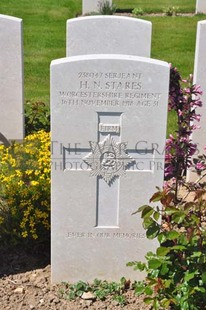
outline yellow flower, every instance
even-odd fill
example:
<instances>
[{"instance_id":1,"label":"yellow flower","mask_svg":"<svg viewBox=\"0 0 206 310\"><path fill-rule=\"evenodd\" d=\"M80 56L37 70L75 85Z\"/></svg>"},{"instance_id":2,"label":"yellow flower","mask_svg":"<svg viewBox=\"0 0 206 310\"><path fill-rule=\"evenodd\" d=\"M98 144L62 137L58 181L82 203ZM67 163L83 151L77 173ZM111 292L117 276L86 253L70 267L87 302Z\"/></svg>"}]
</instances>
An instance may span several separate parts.
<instances>
[{"instance_id":1,"label":"yellow flower","mask_svg":"<svg viewBox=\"0 0 206 310\"><path fill-rule=\"evenodd\" d=\"M35 180L31 181L30 183L32 186L36 186L40 184L39 183L38 181L33 181Z\"/></svg>"},{"instance_id":2,"label":"yellow flower","mask_svg":"<svg viewBox=\"0 0 206 310\"><path fill-rule=\"evenodd\" d=\"M17 182L18 186L20 187L24 185L24 182L21 180Z\"/></svg>"},{"instance_id":3,"label":"yellow flower","mask_svg":"<svg viewBox=\"0 0 206 310\"><path fill-rule=\"evenodd\" d=\"M0 225L4 222L4 218L2 217L0 217Z\"/></svg>"},{"instance_id":4,"label":"yellow flower","mask_svg":"<svg viewBox=\"0 0 206 310\"><path fill-rule=\"evenodd\" d=\"M43 131L40 131L26 137L23 143L15 143L10 147L6 148L1 145L0 148L0 197L5 200L7 208L9 209L12 221L12 226L18 233L19 229L23 238L31 237L34 239L41 237L40 233L46 231L50 228L50 224L49 220L50 216L50 147L50 134ZM6 225L6 218L0 217L0 225ZM41 186L41 190L39 190L39 186Z\"/></svg>"},{"instance_id":5,"label":"yellow flower","mask_svg":"<svg viewBox=\"0 0 206 310\"><path fill-rule=\"evenodd\" d=\"M28 235L27 231L23 231L25 232L21 232L23 233L21 234L23 238L26 238Z\"/></svg>"}]
</instances>

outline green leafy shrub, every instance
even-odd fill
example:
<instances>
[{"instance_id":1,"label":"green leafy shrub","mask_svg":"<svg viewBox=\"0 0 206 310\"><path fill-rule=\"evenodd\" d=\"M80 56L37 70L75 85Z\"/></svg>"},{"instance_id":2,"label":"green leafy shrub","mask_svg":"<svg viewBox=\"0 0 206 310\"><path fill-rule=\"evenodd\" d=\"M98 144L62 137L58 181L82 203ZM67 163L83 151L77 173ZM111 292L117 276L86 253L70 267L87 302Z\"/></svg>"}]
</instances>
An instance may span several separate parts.
<instances>
[{"instance_id":1,"label":"green leafy shrub","mask_svg":"<svg viewBox=\"0 0 206 310\"><path fill-rule=\"evenodd\" d=\"M132 14L136 16L139 16L144 14L144 10L143 12L142 8L135 8L132 10Z\"/></svg>"},{"instance_id":2,"label":"green leafy shrub","mask_svg":"<svg viewBox=\"0 0 206 310\"><path fill-rule=\"evenodd\" d=\"M99 9L99 13L102 15L113 15L116 11L116 6L114 4L110 4L110 2L108 1L99 1L98 5Z\"/></svg>"},{"instance_id":3,"label":"green leafy shrub","mask_svg":"<svg viewBox=\"0 0 206 310\"><path fill-rule=\"evenodd\" d=\"M48 238L50 226L50 134L43 131L39 131L26 137L23 143L14 144L7 148L1 144L0 149L0 231L0 241L7 243L16 243L20 239L36 239L43 240Z\"/></svg>"},{"instance_id":4,"label":"green leafy shrub","mask_svg":"<svg viewBox=\"0 0 206 310\"><path fill-rule=\"evenodd\" d=\"M42 102L27 102L25 105L25 133L26 135L42 130L49 132L50 130L50 115L49 106Z\"/></svg>"},{"instance_id":5,"label":"green leafy shrub","mask_svg":"<svg viewBox=\"0 0 206 310\"><path fill-rule=\"evenodd\" d=\"M182 199L176 205L175 194L175 190L170 188L159 189L153 196L149 202L160 202L162 206L162 212L160 208L154 208L148 205L143 206L137 211L142 213L143 225L146 230L147 239L153 239L157 237L160 246L157 248L156 253L148 252L146 258L148 263L134 262L127 264L141 271L145 270L147 274L145 282L138 282L136 285L136 294L146 294L145 303L151 303L154 309L159 309L162 307L166 309L190 310L205 309L206 301L206 200L202 197L206 190L195 190L194 201L188 202ZM164 220L159 222L160 217Z\"/></svg>"},{"instance_id":6,"label":"green leafy shrub","mask_svg":"<svg viewBox=\"0 0 206 310\"><path fill-rule=\"evenodd\" d=\"M170 81L169 109L175 112L177 116L177 130L175 138L171 134L166 142L165 173L167 179L161 191L160 187L150 200L153 204L153 206L145 205L139 208L137 212L141 212L141 216L146 233L148 239L158 238L159 246L155 253L149 252L146 256L146 263L138 262L132 262L127 264L134 267L137 270L146 271L146 281L136 283L136 294L144 294L148 296L144 299L146 304L152 304L153 309L190 310L200 310L205 309L206 301L206 196L205 183L200 183L201 179L205 176L206 166L206 156L199 156L198 159L193 159L197 146L191 140L191 133L199 127L193 121L200 121L200 115L196 113L196 108L201 107L202 103L200 97L202 93L198 85L193 85L191 75L188 81L182 81L180 75L176 68L171 68ZM200 176L196 183L187 183L185 180L185 171L190 167L195 168ZM193 198L187 199L191 193ZM157 208L152 207L158 202ZM186 88L182 86L186 83ZM182 192L185 192L184 197Z\"/></svg>"},{"instance_id":7,"label":"green leafy shrub","mask_svg":"<svg viewBox=\"0 0 206 310\"><path fill-rule=\"evenodd\" d=\"M125 292L130 288L130 281L126 281L124 277L120 279L120 282L112 282L102 281L97 279L96 278L92 284L88 284L87 282L80 281L74 284L64 283L62 283L62 286L59 292L61 298L72 300L82 296L84 292L90 292L94 295L94 299L103 300L101 301L106 300L107 296L112 296L113 300L117 301L121 306L124 306L127 302L125 296L122 294Z\"/></svg>"},{"instance_id":8,"label":"green leafy shrub","mask_svg":"<svg viewBox=\"0 0 206 310\"><path fill-rule=\"evenodd\" d=\"M168 6L170 7L164 8L164 10L163 10L166 15L169 16L176 16L177 15L179 11L179 7L172 6Z\"/></svg>"}]
</instances>

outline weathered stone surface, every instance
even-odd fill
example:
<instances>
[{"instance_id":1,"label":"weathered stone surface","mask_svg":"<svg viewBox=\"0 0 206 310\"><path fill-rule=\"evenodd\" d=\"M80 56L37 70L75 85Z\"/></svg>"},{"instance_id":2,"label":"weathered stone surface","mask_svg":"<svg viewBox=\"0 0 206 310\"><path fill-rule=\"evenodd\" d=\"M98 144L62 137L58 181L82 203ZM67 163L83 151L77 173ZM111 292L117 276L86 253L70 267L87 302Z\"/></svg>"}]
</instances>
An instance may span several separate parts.
<instances>
[{"instance_id":1,"label":"weathered stone surface","mask_svg":"<svg viewBox=\"0 0 206 310\"><path fill-rule=\"evenodd\" d=\"M25 289L22 287L17 287L14 291L14 293L21 294L25 293Z\"/></svg>"},{"instance_id":2,"label":"weathered stone surface","mask_svg":"<svg viewBox=\"0 0 206 310\"><path fill-rule=\"evenodd\" d=\"M196 0L196 14L200 13L204 13L205 15L206 11L206 1L204 0Z\"/></svg>"},{"instance_id":3,"label":"weathered stone surface","mask_svg":"<svg viewBox=\"0 0 206 310\"><path fill-rule=\"evenodd\" d=\"M119 55L88 55L67 58L53 61L51 65L51 101L52 123L52 271L52 282L67 281L71 282L84 281L92 281L96 278L117 281L123 276L129 279L140 279L144 277L143 273L134 272L132 268L126 267L127 262L135 260L144 260L145 253L156 248L156 241L147 240L140 215L132 216L139 206L148 203L151 196L154 192L156 186L161 186L163 181L164 155L166 128L169 76L169 65L164 62L147 58Z\"/></svg>"},{"instance_id":4,"label":"weathered stone surface","mask_svg":"<svg viewBox=\"0 0 206 310\"><path fill-rule=\"evenodd\" d=\"M111 6L112 4L112 0L86 0L82 0L82 14L85 14L93 12L99 12L100 5L102 5L107 1L108 1Z\"/></svg>"},{"instance_id":5,"label":"weathered stone surface","mask_svg":"<svg viewBox=\"0 0 206 310\"><path fill-rule=\"evenodd\" d=\"M204 148L206 144L206 139L205 141L206 133L206 77L206 56L205 58L206 52L206 20L198 22L197 30L196 43L195 59L194 70L194 84L200 85L203 93L200 97L203 103L202 107L195 109L201 116L200 122L196 125L200 125L200 129L195 130L192 135L193 142L197 144L198 154L204 154L205 152ZM198 176L192 169L188 171L188 181L193 181L197 180Z\"/></svg>"},{"instance_id":6,"label":"weathered stone surface","mask_svg":"<svg viewBox=\"0 0 206 310\"><path fill-rule=\"evenodd\" d=\"M22 24L22 20L18 18L4 15L0 15L0 92L1 96L0 101L0 108L1 112L0 117L0 132L7 140L22 140L24 136L24 127L23 104L23 47ZM0 143L3 142L0 138Z\"/></svg>"},{"instance_id":7,"label":"weathered stone surface","mask_svg":"<svg viewBox=\"0 0 206 310\"><path fill-rule=\"evenodd\" d=\"M82 299L87 300L95 300L96 299L95 295L91 292L84 292L81 297Z\"/></svg>"},{"instance_id":8,"label":"weathered stone surface","mask_svg":"<svg viewBox=\"0 0 206 310\"><path fill-rule=\"evenodd\" d=\"M92 54L121 54L139 56L150 57L151 47L151 40L152 26L151 22L135 18L119 16L90 16L86 17L81 17L67 20L67 28L66 43L67 49L66 56L72 56Z\"/></svg>"}]
</instances>

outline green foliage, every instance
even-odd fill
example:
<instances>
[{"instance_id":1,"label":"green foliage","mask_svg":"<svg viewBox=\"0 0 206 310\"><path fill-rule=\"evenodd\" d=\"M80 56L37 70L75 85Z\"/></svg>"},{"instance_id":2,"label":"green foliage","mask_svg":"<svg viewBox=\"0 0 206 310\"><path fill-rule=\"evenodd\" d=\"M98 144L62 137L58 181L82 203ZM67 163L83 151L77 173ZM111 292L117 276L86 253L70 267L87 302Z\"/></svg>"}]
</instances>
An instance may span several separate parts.
<instances>
[{"instance_id":1,"label":"green foliage","mask_svg":"<svg viewBox=\"0 0 206 310\"><path fill-rule=\"evenodd\" d=\"M98 5L99 9L99 13L102 15L112 15L114 14L116 10L116 6L114 4L110 4L110 2L108 1L99 1Z\"/></svg>"},{"instance_id":2,"label":"green foliage","mask_svg":"<svg viewBox=\"0 0 206 310\"><path fill-rule=\"evenodd\" d=\"M1 244L14 244L24 239L30 240L34 240L38 239L38 243L49 241L50 227L50 134L43 131L41 131L26 137L23 143L13 143L10 147L0 146L0 229L0 240Z\"/></svg>"},{"instance_id":3,"label":"green foliage","mask_svg":"<svg viewBox=\"0 0 206 310\"><path fill-rule=\"evenodd\" d=\"M197 22L203 19L203 17L197 16L192 17L184 16L179 16L171 20L171 17L163 16L143 16L144 19L152 22L153 33L152 34L152 58L160 59L168 62L174 64L178 68L181 73L182 78L187 78L192 71L193 73L194 63L194 57L196 34ZM164 43L164 48L162 49L159 47ZM171 129L169 132L171 133Z\"/></svg>"},{"instance_id":4,"label":"green foliage","mask_svg":"<svg viewBox=\"0 0 206 310\"><path fill-rule=\"evenodd\" d=\"M80 281L74 284L64 283L62 283L62 286L59 292L61 298L72 300L82 296L84 292L89 292L93 293L95 299L101 300L104 301L108 296L112 296L113 300L118 301L119 305L124 306L127 302L125 296L122 294L130 288L130 281L126 281L126 279L125 278L121 278L120 283L103 281L97 279L96 278L92 284L88 284L87 282Z\"/></svg>"},{"instance_id":5,"label":"green foliage","mask_svg":"<svg viewBox=\"0 0 206 310\"><path fill-rule=\"evenodd\" d=\"M25 97L25 101L42 101L49 105L49 87L50 65L51 61L54 59L65 57L66 35L66 20L75 17L78 13L81 14L82 0L37 0L33 1L23 0L15 1L17 0L0 0L0 8L1 14L4 14L18 17L23 19L24 47L24 65Z\"/></svg>"},{"instance_id":6,"label":"green foliage","mask_svg":"<svg viewBox=\"0 0 206 310\"><path fill-rule=\"evenodd\" d=\"M52 60L55 59L65 57L66 35L66 19L73 18L81 14L82 0L37 0L33 1L23 0L9 0L5 1L1 0L0 3L1 14L12 15L23 19L24 45L24 62L25 100L32 102L44 102L49 105L49 67ZM180 69L183 77L187 77L189 73L193 71L194 65L194 58L195 44L197 21L205 19L205 14L191 17L179 16L171 21L171 17L144 16L144 19L151 21L153 30L152 39L152 52L151 57L173 63ZM195 12L195 6L196 0L149 0L145 1L139 0L112 0L115 6L122 9L140 7L146 13L162 12L162 7L173 6L179 6L181 12ZM175 131L175 122L174 117L170 115L168 121L168 132L171 133Z\"/></svg>"},{"instance_id":7,"label":"green foliage","mask_svg":"<svg viewBox=\"0 0 206 310\"><path fill-rule=\"evenodd\" d=\"M33 102L27 102L25 106L25 133L26 135L42 130L49 132L50 130L50 113L49 106L42 102L37 102L31 103Z\"/></svg>"},{"instance_id":8,"label":"green foliage","mask_svg":"<svg viewBox=\"0 0 206 310\"><path fill-rule=\"evenodd\" d=\"M194 201L190 202L181 199L177 205L175 199L175 191L171 188L164 189L161 191L158 187L158 191L152 196L150 202L158 202L162 204L162 210L158 207L154 208L148 205L140 207L137 212L141 212L141 215L148 239L153 239L157 237L159 245L155 253L148 252L146 256L147 263L135 262L128 263L128 266L133 266L135 270L146 271L147 276L145 281L136 283L135 291L138 295L143 294L147 295L144 302L152 304L153 309L168 308L179 310L190 310L204 309L206 302L206 220L205 216L206 212L206 201L204 198L205 190L197 190L194 192L195 196ZM158 220L162 217L162 222Z\"/></svg>"},{"instance_id":9,"label":"green foliage","mask_svg":"<svg viewBox=\"0 0 206 310\"><path fill-rule=\"evenodd\" d=\"M163 9L165 10L163 10L166 15L169 16L176 16L179 11L179 7L170 6L166 8Z\"/></svg>"},{"instance_id":10,"label":"green foliage","mask_svg":"<svg viewBox=\"0 0 206 310\"><path fill-rule=\"evenodd\" d=\"M191 142L190 138L191 134L196 127L193 120L199 120L199 114L196 114L196 108L203 106L199 97L202 93L199 85L192 85L191 76L185 89L180 84L180 75L176 68L171 68L170 75L169 110L174 110L177 114L177 124L178 130L176 136L176 140L172 135L166 140L165 155L165 175L171 179L164 182L163 189L157 188L159 190L151 197L150 201L153 205L144 205L132 214L140 213L147 238L152 239L157 238L159 245L155 253L149 252L146 256L147 263L135 262L128 263L128 266L132 266L135 270L146 271L147 276L145 281L137 283L135 289L137 294L144 294L147 296L144 300L146 304L152 304L153 309L192 310L205 309L206 301L206 196L205 183L199 183L206 174L206 155L198 156L198 159L192 164L191 156L195 154L196 146ZM201 177L194 183L187 183L185 180L185 170L191 166L196 169ZM188 200L187 198L190 193L194 195ZM184 198L180 193L186 191ZM156 208L153 206L158 203Z\"/></svg>"},{"instance_id":11,"label":"green foliage","mask_svg":"<svg viewBox=\"0 0 206 310\"><path fill-rule=\"evenodd\" d=\"M116 4L117 8L120 9L126 9L138 7L142 7L145 13L161 13L163 12L162 8L165 7L174 6L174 7L178 6L180 8L180 12L190 13L194 13L195 12L196 0L149 0L145 1L139 0L113 0L114 4Z\"/></svg>"},{"instance_id":12,"label":"green foliage","mask_svg":"<svg viewBox=\"0 0 206 310\"><path fill-rule=\"evenodd\" d=\"M142 8L135 8L132 10L132 14L136 16L143 15L144 14L144 10L143 12Z\"/></svg>"}]
</instances>

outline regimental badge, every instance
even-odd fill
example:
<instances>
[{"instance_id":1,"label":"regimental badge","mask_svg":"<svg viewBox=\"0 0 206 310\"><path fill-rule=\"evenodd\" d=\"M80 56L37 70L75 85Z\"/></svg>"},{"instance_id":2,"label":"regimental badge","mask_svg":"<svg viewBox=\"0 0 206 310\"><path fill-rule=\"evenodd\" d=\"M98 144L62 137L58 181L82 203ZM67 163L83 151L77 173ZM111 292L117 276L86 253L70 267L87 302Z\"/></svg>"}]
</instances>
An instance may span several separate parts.
<instances>
[{"instance_id":1,"label":"regimental badge","mask_svg":"<svg viewBox=\"0 0 206 310\"><path fill-rule=\"evenodd\" d=\"M127 166L135 161L133 158L127 154L127 143L123 142L117 142L109 135L101 142L91 142L90 140L91 153L90 153L82 159L91 167L91 176L99 176L103 178L109 186L113 182L115 178L120 176L125 175Z\"/></svg>"}]
</instances>

